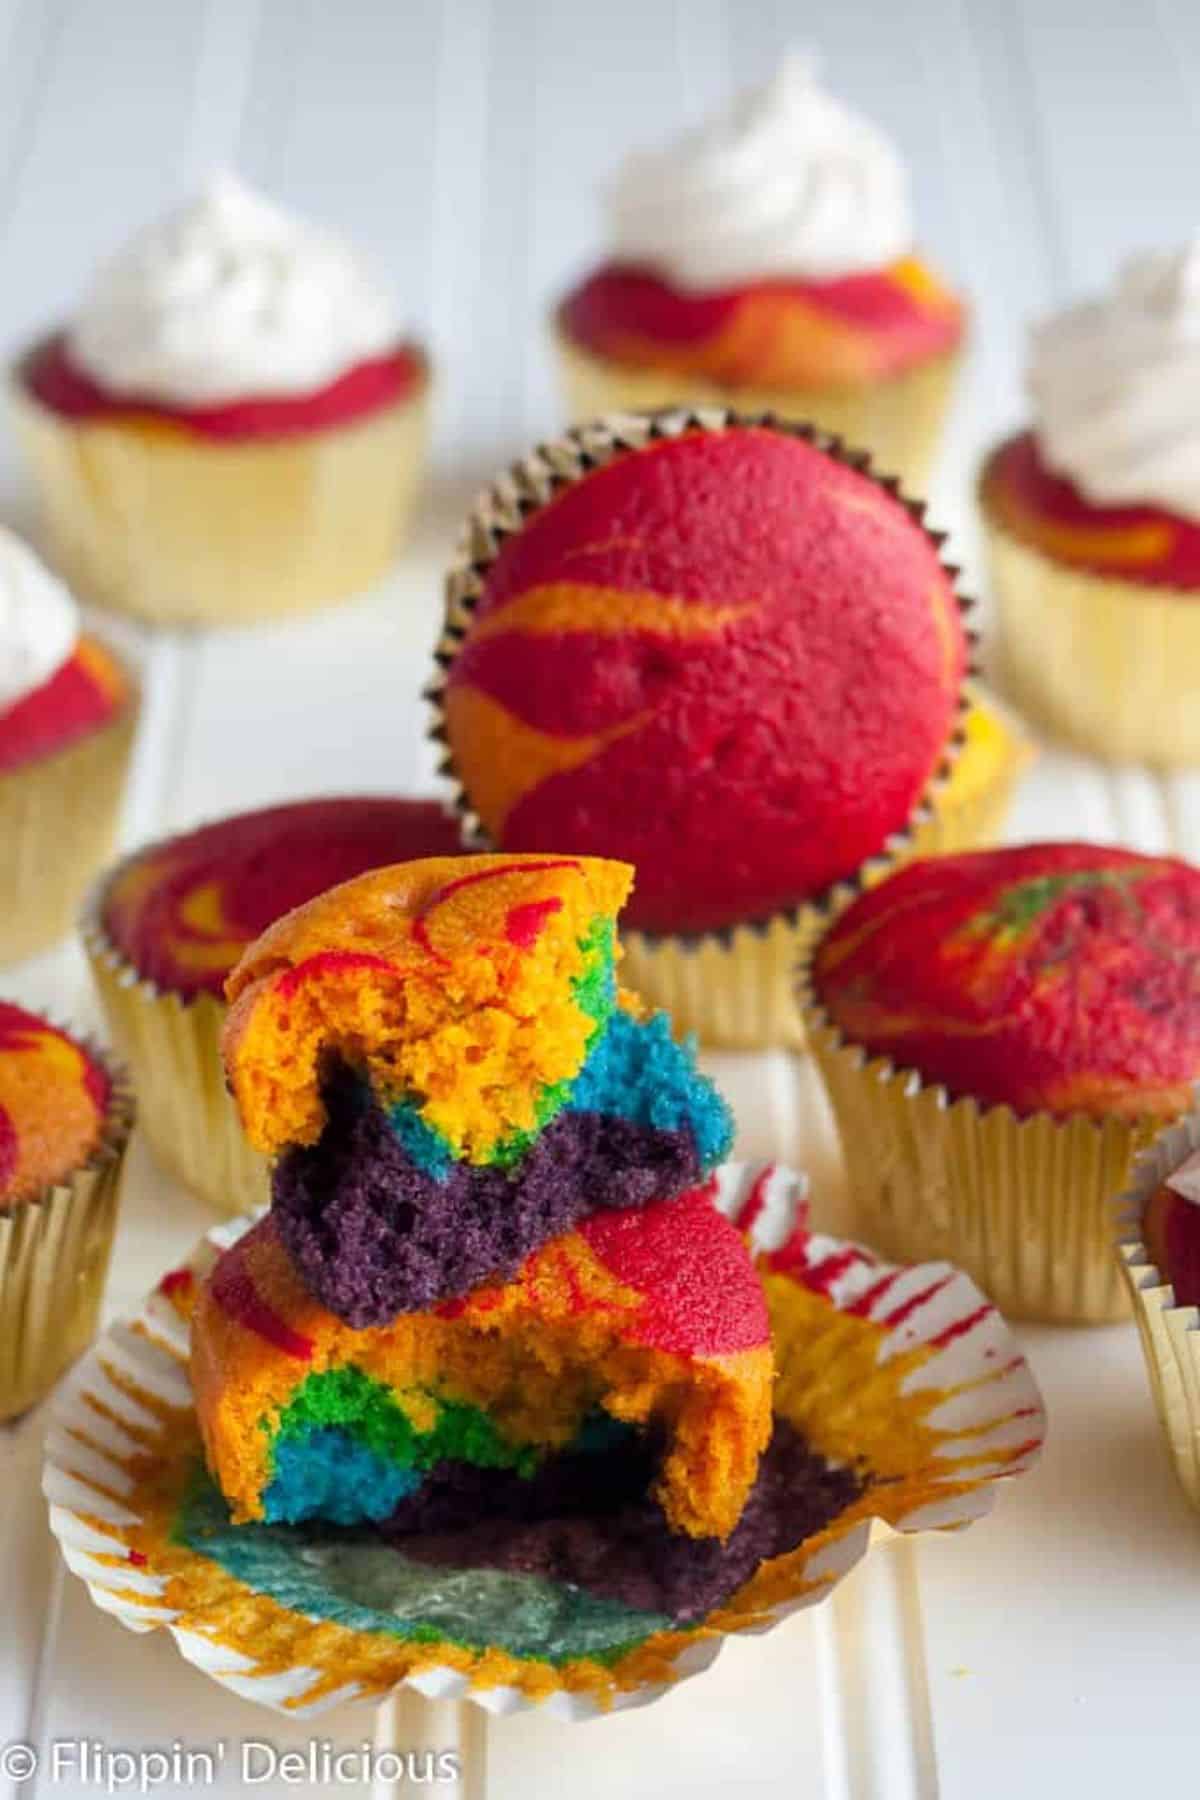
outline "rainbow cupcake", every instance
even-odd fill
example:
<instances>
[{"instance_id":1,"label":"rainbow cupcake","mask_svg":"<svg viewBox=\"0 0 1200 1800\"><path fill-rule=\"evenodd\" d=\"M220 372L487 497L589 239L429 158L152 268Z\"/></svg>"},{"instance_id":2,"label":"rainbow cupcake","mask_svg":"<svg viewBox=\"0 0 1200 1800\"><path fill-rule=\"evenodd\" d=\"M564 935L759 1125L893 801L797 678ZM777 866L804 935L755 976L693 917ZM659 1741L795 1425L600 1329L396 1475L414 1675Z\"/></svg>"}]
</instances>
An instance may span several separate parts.
<instances>
[{"instance_id":1,"label":"rainbow cupcake","mask_svg":"<svg viewBox=\"0 0 1200 1800\"><path fill-rule=\"evenodd\" d=\"M114 1233L122 1163L133 1120L132 1098L122 1076L93 1048L32 1013L0 999L0 1421L14 1417L38 1402L86 1347L95 1332Z\"/></svg>"},{"instance_id":2,"label":"rainbow cupcake","mask_svg":"<svg viewBox=\"0 0 1200 1800\"><path fill-rule=\"evenodd\" d=\"M879 468L924 492L954 381L965 331L965 307L915 252L906 172L889 141L819 86L808 58L790 57L770 82L737 98L727 114L656 151L632 156L607 196L612 255L565 296L555 315L555 339L573 418L581 422L613 411L715 405L805 420L870 450Z\"/></svg>"}]
</instances>

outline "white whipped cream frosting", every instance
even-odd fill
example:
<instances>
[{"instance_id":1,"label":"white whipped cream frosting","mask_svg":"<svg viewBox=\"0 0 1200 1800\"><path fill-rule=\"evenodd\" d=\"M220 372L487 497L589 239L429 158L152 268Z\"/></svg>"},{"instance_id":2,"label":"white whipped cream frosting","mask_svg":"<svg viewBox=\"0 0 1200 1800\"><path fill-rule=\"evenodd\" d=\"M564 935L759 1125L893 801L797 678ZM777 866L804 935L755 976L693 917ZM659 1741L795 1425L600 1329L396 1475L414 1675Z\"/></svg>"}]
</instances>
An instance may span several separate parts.
<instances>
[{"instance_id":1,"label":"white whipped cream frosting","mask_svg":"<svg viewBox=\"0 0 1200 1800\"><path fill-rule=\"evenodd\" d=\"M1200 522L1200 240L1177 251L1136 257L1123 266L1110 293L1060 312L1033 330L1028 381L1040 454L1051 469L1070 479L1088 501L1098 505L1153 505Z\"/></svg>"},{"instance_id":2,"label":"white whipped cream frosting","mask_svg":"<svg viewBox=\"0 0 1200 1800\"><path fill-rule=\"evenodd\" d=\"M769 83L738 96L727 113L659 149L633 155L621 168L607 198L613 254L621 261L652 267L681 289L713 290L761 279L825 280L880 269L911 251L913 234L907 173L894 147L881 132L820 87L810 58L792 54Z\"/></svg>"},{"instance_id":3,"label":"white whipped cream frosting","mask_svg":"<svg viewBox=\"0 0 1200 1800\"><path fill-rule=\"evenodd\" d=\"M79 613L71 594L16 534L0 526L0 714L8 710L48 681L74 653L79 634Z\"/></svg>"},{"instance_id":4,"label":"white whipped cream frosting","mask_svg":"<svg viewBox=\"0 0 1200 1800\"><path fill-rule=\"evenodd\" d=\"M226 174L213 178L196 199L142 232L98 275L67 337L71 358L105 389L183 405L218 404L247 397L300 395L321 388L358 363L390 351L400 335L393 307L349 249L336 239L295 219Z\"/></svg>"}]
</instances>

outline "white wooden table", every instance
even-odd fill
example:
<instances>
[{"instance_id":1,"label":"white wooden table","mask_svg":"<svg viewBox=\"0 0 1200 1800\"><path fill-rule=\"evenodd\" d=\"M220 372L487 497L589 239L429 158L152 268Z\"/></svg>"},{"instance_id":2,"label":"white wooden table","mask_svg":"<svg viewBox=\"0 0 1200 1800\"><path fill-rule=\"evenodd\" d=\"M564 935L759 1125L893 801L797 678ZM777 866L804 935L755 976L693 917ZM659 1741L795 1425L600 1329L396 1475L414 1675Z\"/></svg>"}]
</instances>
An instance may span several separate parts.
<instances>
[{"instance_id":1,"label":"white wooden table","mask_svg":"<svg viewBox=\"0 0 1200 1800\"><path fill-rule=\"evenodd\" d=\"M1180 240L1194 229L1200 12L1187 0L840 0L836 7L778 0L325 0L0 0L0 334L13 347L68 310L92 263L219 161L341 229L373 253L439 361L437 464L419 539L387 587L342 610L289 628L143 641L148 706L123 831L129 845L225 811L317 790L432 788L434 772L417 697L438 611L438 573L472 490L499 465L561 422L540 327L548 300L600 247L594 189L626 145L699 115L735 83L759 77L788 42L819 44L831 82L894 131L912 162L925 246L975 299L975 350L934 502L971 573L977 570L968 496L980 447L1021 416L1022 321L1106 276L1131 248ZM1131 1329L1023 1333L1051 1408L1045 1461L967 1535L882 1545L826 1606L771 1635L729 1645L714 1671L644 1712L572 1729L530 1714L489 1724L475 1708L401 1706L328 1715L312 1727L257 1714L182 1664L168 1640L127 1636L56 1566L37 1493L39 1420L0 1438L0 1741L92 1737L114 1746L227 1744L213 1792L238 1793L240 1741L461 1745L470 1797L822 1795L823 1800L1007 1800L1077 1789L1098 1800L1195 1774L1194 1628L1200 1620L1200 1526L1172 1487ZM1163 779L1047 753L1020 797L1014 836L1080 835L1200 856L1200 775ZM844 1216L823 1106L798 1062L776 1055L708 1059L738 1109L741 1155L777 1155L814 1169L829 1218ZM205 1227L204 1213L135 1147L111 1289L112 1310L128 1305ZM81 958L70 946L0 980L13 996L97 1024ZM0 444L1 509L19 520L27 501L7 443ZM53 1784L44 1769L22 1796L97 1792L76 1779ZM246 1790L275 1797L310 1789L274 1780Z\"/></svg>"}]
</instances>

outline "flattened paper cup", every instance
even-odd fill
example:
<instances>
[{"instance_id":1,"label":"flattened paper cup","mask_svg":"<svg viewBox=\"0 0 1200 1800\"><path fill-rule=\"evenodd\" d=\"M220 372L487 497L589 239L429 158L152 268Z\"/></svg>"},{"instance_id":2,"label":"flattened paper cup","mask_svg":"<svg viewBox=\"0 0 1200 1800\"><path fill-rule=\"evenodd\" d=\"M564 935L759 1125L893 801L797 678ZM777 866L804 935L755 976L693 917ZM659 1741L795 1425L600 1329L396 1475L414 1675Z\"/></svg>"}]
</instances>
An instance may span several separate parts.
<instances>
[{"instance_id":1,"label":"flattened paper cup","mask_svg":"<svg viewBox=\"0 0 1200 1800\"><path fill-rule=\"evenodd\" d=\"M798 958L843 907L914 854L918 833L934 817L962 749L969 698L966 680L974 676L975 633L967 625L969 666L959 698L955 725L938 766L906 825L855 871L820 894L769 917L694 936L623 930L624 980L653 1007L666 1009L678 1030L693 1033L705 1044L727 1048L801 1047L803 1033L793 991L792 971ZM924 504L907 498L894 478L875 475L870 457L809 426L769 414L741 415L721 406L643 414L610 414L535 449L483 492L470 517L446 584L444 626L435 654L438 672L426 692L434 712L430 735L444 750L440 772L451 779L465 835L482 848L493 847L456 772L442 709L447 679L486 581L488 569L505 540L559 491L628 450L691 430L719 431L733 425L763 425L802 439L872 479L901 503L940 555L947 536L926 526ZM959 609L969 619L972 603L957 594ZM953 583L960 570L943 559L943 567Z\"/></svg>"},{"instance_id":2,"label":"flattened paper cup","mask_svg":"<svg viewBox=\"0 0 1200 1800\"><path fill-rule=\"evenodd\" d=\"M1200 1147L1200 1113L1192 1113L1161 1133L1136 1162L1129 1185L1113 1204L1120 1263L1137 1323L1153 1397L1175 1473L1190 1503L1200 1511L1200 1309L1178 1305L1166 1274L1155 1265L1143 1237L1144 1210L1155 1191L1192 1151Z\"/></svg>"},{"instance_id":3,"label":"flattened paper cup","mask_svg":"<svg viewBox=\"0 0 1200 1800\"><path fill-rule=\"evenodd\" d=\"M35 1196L0 1209L0 1421L15 1418L41 1399L95 1337L115 1229L124 1156L134 1121L133 1095L125 1075L87 1039L77 1039L87 1054L104 1067L112 1086L100 1139L88 1163Z\"/></svg>"},{"instance_id":4,"label":"flattened paper cup","mask_svg":"<svg viewBox=\"0 0 1200 1800\"><path fill-rule=\"evenodd\" d=\"M846 1040L814 996L809 967L801 971L800 993L808 1039L831 1102L844 1154L859 1228L886 1255L902 1259L943 1255L965 1269L1008 1317L1055 1323L1098 1324L1128 1317L1128 1296L1112 1249L1111 1201L1126 1183L1134 1158L1161 1126L1159 1120L1094 1119L1081 1114L1061 1119L1044 1112L1020 1118L1007 1106L983 1106L969 1097L952 1100L947 1090Z\"/></svg>"},{"instance_id":5,"label":"flattened paper cup","mask_svg":"<svg viewBox=\"0 0 1200 1800\"><path fill-rule=\"evenodd\" d=\"M129 698L113 719L60 752L0 774L0 963L17 961L48 947L71 931L89 882L110 853L117 829L138 714L138 695L131 683Z\"/></svg>"},{"instance_id":6,"label":"flattened paper cup","mask_svg":"<svg viewBox=\"0 0 1200 1800\"><path fill-rule=\"evenodd\" d=\"M926 492L963 358L959 349L940 355L903 374L856 386L783 390L725 387L671 371L627 367L591 354L568 337L555 322L552 336L571 421L586 421L609 413L645 411L674 407L727 407L744 414L772 413L786 419L807 421L822 431L868 449L876 466L897 477L911 492Z\"/></svg>"},{"instance_id":7,"label":"flattened paper cup","mask_svg":"<svg viewBox=\"0 0 1200 1800\"><path fill-rule=\"evenodd\" d=\"M36 484L55 563L79 595L160 625L238 624L301 613L363 591L387 572L406 529L422 476L427 433L428 377L419 393L356 422L264 441L214 442L173 424L147 419L74 421L34 399L17 366L9 381L11 413Z\"/></svg>"},{"instance_id":8,"label":"flattened paper cup","mask_svg":"<svg viewBox=\"0 0 1200 1800\"><path fill-rule=\"evenodd\" d=\"M118 869L93 890L80 923L83 942L113 1040L132 1073L138 1098L140 1127L161 1165L226 1218L252 1210L269 1201L269 1168L266 1159L250 1148L225 1081L219 1041L227 1009L223 1000L205 991L188 1000L142 976L114 945L103 924L105 894Z\"/></svg>"},{"instance_id":9,"label":"flattened paper cup","mask_svg":"<svg viewBox=\"0 0 1200 1800\"><path fill-rule=\"evenodd\" d=\"M997 669L1005 690L1031 721L1050 734L1106 761L1138 761L1160 766L1200 764L1200 716L1195 703L1195 671L1200 665L1200 593L1093 574L1055 561L1006 530L982 496L980 501L992 589L997 607Z\"/></svg>"},{"instance_id":10,"label":"flattened paper cup","mask_svg":"<svg viewBox=\"0 0 1200 1800\"><path fill-rule=\"evenodd\" d=\"M945 1265L892 1268L861 1248L807 1231L802 1180L781 1169L727 1165L715 1180L717 1202L751 1235L772 1319L778 1370L775 1405L828 1463L854 1469L862 1479L858 1497L827 1526L789 1553L766 1562L722 1607L691 1628L663 1628L621 1618L612 1644L592 1639L584 1652L560 1638L552 1655L518 1633L533 1614L525 1575L516 1578L508 1615L490 1633L471 1628L471 1573L442 1567L419 1589L410 1584L412 1561L358 1540L365 1562L331 1557L317 1527L230 1526L223 1505L203 1475L188 1372L189 1320L196 1285L246 1222L217 1227L182 1268L169 1273L134 1320L107 1333L60 1398L47 1442L44 1486L62 1553L100 1606L137 1631L166 1627L187 1659L242 1696L290 1713L311 1714L352 1697L376 1702L400 1685L434 1698L468 1698L497 1714L540 1704L566 1720L645 1703L709 1665L730 1633L762 1630L823 1597L864 1555L876 1517L905 1532L963 1526L990 1509L998 1481L1027 1470L1041 1445L1045 1420L1034 1380L1002 1320L966 1277ZM450 1630L445 1601L458 1589L458 1624Z\"/></svg>"}]
</instances>

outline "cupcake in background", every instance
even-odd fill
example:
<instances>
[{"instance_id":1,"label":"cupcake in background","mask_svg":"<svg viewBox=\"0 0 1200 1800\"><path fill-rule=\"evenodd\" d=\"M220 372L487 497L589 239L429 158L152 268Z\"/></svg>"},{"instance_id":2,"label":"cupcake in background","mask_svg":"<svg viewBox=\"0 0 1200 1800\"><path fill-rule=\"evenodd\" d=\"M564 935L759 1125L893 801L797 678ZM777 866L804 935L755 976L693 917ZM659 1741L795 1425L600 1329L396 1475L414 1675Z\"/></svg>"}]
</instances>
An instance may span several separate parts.
<instances>
[{"instance_id":1,"label":"cupcake in background","mask_svg":"<svg viewBox=\"0 0 1200 1800\"><path fill-rule=\"evenodd\" d=\"M1111 1203L1128 1179L1133 1157L1163 1126L1187 1111L1200 1070L1200 1033L1193 976L1200 951L1200 871L1181 861L1091 845L1060 842L935 858L903 868L846 909L811 955L800 980L809 1040L832 1102L864 1235L886 1255L951 1260L965 1268L1007 1314L1056 1322L1100 1322L1125 1316L1129 1307L1113 1253Z\"/></svg>"},{"instance_id":2,"label":"cupcake in background","mask_svg":"<svg viewBox=\"0 0 1200 1800\"><path fill-rule=\"evenodd\" d=\"M136 724L137 694L131 674L102 642L82 632L74 598L17 535L0 528L0 853L0 963L12 962L48 947L70 929L90 878L112 850Z\"/></svg>"},{"instance_id":3,"label":"cupcake in background","mask_svg":"<svg viewBox=\"0 0 1200 1800\"><path fill-rule=\"evenodd\" d=\"M979 492L998 613L998 652L1003 681L1032 721L1094 755L1166 765L1200 762L1200 723L1195 712L1193 673L1200 655L1200 241L1172 254L1135 257L1104 295L1069 308L1033 330L1028 376L1033 424L993 449L982 470Z\"/></svg>"},{"instance_id":4,"label":"cupcake in background","mask_svg":"<svg viewBox=\"0 0 1200 1800\"><path fill-rule=\"evenodd\" d=\"M424 353L404 340L391 303L345 245L262 200L230 176L219 176L183 208L141 233L96 279L78 314L20 357L10 382L17 424L36 481L56 559L81 594L150 620L173 624L235 623L290 614L353 594L380 578L392 561L412 507L423 460L429 375Z\"/></svg>"},{"instance_id":5,"label":"cupcake in background","mask_svg":"<svg viewBox=\"0 0 1200 1800\"><path fill-rule=\"evenodd\" d=\"M934 798L931 815L914 831L913 851L920 856L943 854L992 846L1002 838L1017 788L1037 756L1036 746L1018 717L989 691L972 682L967 687L970 704L964 723L962 746L947 780Z\"/></svg>"},{"instance_id":6,"label":"cupcake in background","mask_svg":"<svg viewBox=\"0 0 1200 1800\"><path fill-rule=\"evenodd\" d=\"M555 335L573 418L582 421L613 410L721 403L747 413L766 410L813 423L871 452L878 469L923 492L943 422L964 337L965 308L915 252L907 173L889 140L819 86L808 58L791 56L765 86L739 96L727 113L661 148L629 157L606 195L610 256L564 298L555 315Z\"/></svg>"},{"instance_id":7,"label":"cupcake in background","mask_svg":"<svg viewBox=\"0 0 1200 1800\"><path fill-rule=\"evenodd\" d=\"M614 857L636 867L635 890L622 918L627 985L707 1043L746 1047L801 1041L791 973L799 950L833 909L912 850L912 832L926 817L960 745L968 642L952 578L916 510L807 427L705 412L603 420L532 454L485 494L468 525L461 562L452 573L434 697L438 726L469 817L497 850Z\"/></svg>"},{"instance_id":8,"label":"cupcake in background","mask_svg":"<svg viewBox=\"0 0 1200 1800\"><path fill-rule=\"evenodd\" d=\"M0 998L0 1422L15 1417L39 1400L94 1336L113 1240L123 1159L133 1120L132 1098L123 1077L97 1050L34 1014Z\"/></svg>"},{"instance_id":9,"label":"cupcake in background","mask_svg":"<svg viewBox=\"0 0 1200 1800\"><path fill-rule=\"evenodd\" d=\"M83 923L84 942L111 1031L137 1082L141 1125L160 1163L223 1214L249 1210L268 1199L266 1163L247 1145L225 1087L218 1044L226 1016L225 981L245 950L274 920L331 887L375 867L420 857L461 853L459 825L435 802L375 796L307 800L245 813L144 848L111 870L94 892Z\"/></svg>"}]
</instances>

